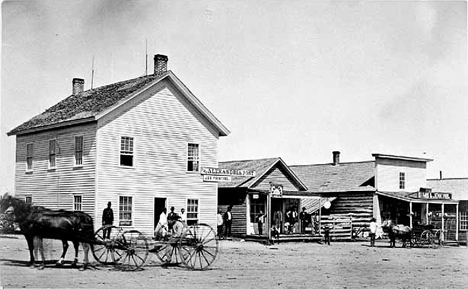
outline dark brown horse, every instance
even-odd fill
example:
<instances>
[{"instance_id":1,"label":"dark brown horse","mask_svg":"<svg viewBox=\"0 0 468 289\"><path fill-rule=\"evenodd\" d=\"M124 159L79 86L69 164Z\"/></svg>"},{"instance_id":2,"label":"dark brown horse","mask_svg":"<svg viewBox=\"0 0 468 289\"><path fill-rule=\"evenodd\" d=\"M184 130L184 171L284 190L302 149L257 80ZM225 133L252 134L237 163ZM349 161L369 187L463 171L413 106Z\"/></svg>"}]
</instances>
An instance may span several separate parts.
<instances>
[{"instance_id":1,"label":"dark brown horse","mask_svg":"<svg viewBox=\"0 0 468 289\"><path fill-rule=\"evenodd\" d=\"M408 226L402 225L398 225L394 224L392 220L385 220L381 225L384 232L387 233L390 240L390 247L395 247L395 244L396 238L402 239L403 247L406 247L406 242L411 240L411 235L412 229Z\"/></svg>"},{"instance_id":2,"label":"dark brown horse","mask_svg":"<svg viewBox=\"0 0 468 289\"><path fill-rule=\"evenodd\" d=\"M45 262L42 238L62 240L63 250L61 257L57 263L58 266L62 266L68 247L68 241L72 241L75 249L75 258L71 266L77 266L79 242L82 242L85 256L82 269L86 268L88 264L89 243L93 243L94 237L93 218L86 213L77 211L53 210L38 206L32 206L19 199L6 195L0 200L0 213L6 212L14 215L15 222L17 222L22 233L26 239L30 253L30 259L28 266L34 265L35 259L33 252L34 248L34 237L39 241L39 250L41 254L42 262L38 269L44 269Z\"/></svg>"}]
</instances>

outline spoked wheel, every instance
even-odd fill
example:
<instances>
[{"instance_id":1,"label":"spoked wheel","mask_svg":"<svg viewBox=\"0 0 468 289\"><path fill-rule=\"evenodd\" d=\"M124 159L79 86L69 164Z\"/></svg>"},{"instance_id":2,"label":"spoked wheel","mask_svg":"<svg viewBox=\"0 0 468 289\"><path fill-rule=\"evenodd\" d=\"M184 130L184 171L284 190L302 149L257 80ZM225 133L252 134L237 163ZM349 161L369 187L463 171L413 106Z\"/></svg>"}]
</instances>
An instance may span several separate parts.
<instances>
[{"instance_id":1,"label":"spoked wheel","mask_svg":"<svg viewBox=\"0 0 468 289\"><path fill-rule=\"evenodd\" d=\"M215 231L209 226L205 224L198 224L190 227L185 231L180 241L180 253L184 263L187 267L196 270L202 270L207 268L215 261L218 251L218 242Z\"/></svg>"},{"instance_id":2,"label":"spoked wheel","mask_svg":"<svg viewBox=\"0 0 468 289\"><path fill-rule=\"evenodd\" d=\"M421 237L420 239L422 243L423 244L427 245L431 245L432 247L433 239L433 235L431 231L429 230L425 230L421 233Z\"/></svg>"},{"instance_id":3,"label":"spoked wheel","mask_svg":"<svg viewBox=\"0 0 468 289\"><path fill-rule=\"evenodd\" d=\"M115 260L115 264L116 268L126 271L133 271L138 269L142 267L146 261L148 254L148 242L143 234L136 230L130 230L125 232L116 238L116 248L119 253L119 258Z\"/></svg>"},{"instance_id":4,"label":"spoked wheel","mask_svg":"<svg viewBox=\"0 0 468 289\"><path fill-rule=\"evenodd\" d=\"M184 224L177 220L170 231L167 224L163 225L156 231L155 236L156 243L153 251L154 251L160 261L165 264L178 264L182 263L180 252L179 241L183 233L184 229Z\"/></svg>"},{"instance_id":5,"label":"spoked wheel","mask_svg":"<svg viewBox=\"0 0 468 289\"><path fill-rule=\"evenodd\" d=\"M115 264L122 256L123 252L116 247L115 241L120 233L120 228L113 226L102 226L95 234L95 242L91 245L93 256L99 263L107 265ZM110 230L110 237L104 236L104 233L108 230Z\"/></svg>"}]
</instances>

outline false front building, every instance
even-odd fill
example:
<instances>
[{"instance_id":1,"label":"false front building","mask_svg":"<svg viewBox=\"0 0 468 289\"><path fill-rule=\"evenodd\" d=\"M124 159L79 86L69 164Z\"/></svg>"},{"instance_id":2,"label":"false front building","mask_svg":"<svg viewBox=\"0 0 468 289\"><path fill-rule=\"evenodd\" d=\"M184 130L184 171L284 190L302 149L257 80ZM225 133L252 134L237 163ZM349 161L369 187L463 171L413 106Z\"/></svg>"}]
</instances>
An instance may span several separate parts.
<instances>
[{"instance_id":1,"label":"false front building","mask_svg":"<svg viewBox=\"0 0 468 289\"><path fill-rule=\"evenodd\" d=\"M217 167L218 137L229 135L229 131L189 90L172 72L167 70L167 56L155 55L155 75L145 76L84 91L84 79L73 79L73 94L44 112L10 131L8 135L16 135L16 154L15 195L31 203L54 209L81 210L94 216L96 229L100 227L102 211L110 200L114 211L114 225L137 229L147 234L152 234L162 210L166 207L174 206L178 214L181 208L186 208L188 223L201 222L216 226L217 184L203 181L200 171L201 167Z\"/></svg>"}]
</instances>

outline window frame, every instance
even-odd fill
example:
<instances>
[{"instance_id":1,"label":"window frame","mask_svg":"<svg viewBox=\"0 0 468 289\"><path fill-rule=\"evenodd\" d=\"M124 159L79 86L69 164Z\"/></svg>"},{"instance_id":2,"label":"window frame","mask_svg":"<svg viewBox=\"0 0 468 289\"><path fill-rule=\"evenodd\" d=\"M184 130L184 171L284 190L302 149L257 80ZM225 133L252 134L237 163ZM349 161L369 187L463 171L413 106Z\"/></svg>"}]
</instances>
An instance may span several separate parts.
<instances>
[{"instance_id":1,"label":"window frame","mask_svg":"<svg viewBox=\"0 0 468 289\"><path fill-rule=\"evenodd\" d=\"M119 195L118 204L118 223L120 227L133 227L134 225L134 197L135 196L126 194L124 195ZM121 217L122 216L127 212L129 211L127 210L121 210L121 198L130 198L130 204L131 208L130 213L130 219L126 219ZM122 224L123 221L127 222L131 222L129 224L123 223Z\"/></svg>"},{"instance_id":2,"label":"window frame","mask_svg":"<svg viewBox=\"0 0 468 289\"><path fill-rule=\"evenodd\" d=\"M75 211L83 211L83 195L81 194L74 194L72 197L72 210ZM80 201L79 205L80 209L79 210L76 208L77 202L76 203L76 198L80 198Z\"/></svg>"},{"instance_id":3,"label":"window frame","mask_svg":"<svg viewBox=\"0 0 468 289\"><path fill-rule=\"evenodd\" d=\"M199 143L191 142L187 142L186 151L186 172L191 173L196 173L200 172L201 164L201 146ZM196 160L198 163L196 170L189 170L189 163L190 161L195 162L195 160L190 160L191 156L192 158L194 157L189 155L191 145L196 145L198 148L197 153L198 151L198 155Z\"/></svg>"},{"instance_id":4,"label":"window frame","mask_svg":"<svg viewBox=\"0 0 468 289\"><path fill-rule=\"evenodd\" d=\"M33 203L33 198L32 194L27 194L29 195L25 195L24 198L25 203L28 204L32 205ZM30 200L30 202L28 202L28 197Z\"/></svg>"},{"instance_id":5,"label":"window frame","mask_svg":"<svg viewBox=\"0 0 468 289\"><path fill-rule=\"evenodd\" d=\"M135 166L135 150L136 152L135 143L135 137L126 135L120 135L119 142L119 166L123 168L134 168ZM131 154L125 153L123 153L122 148L122 141L124 138L131 139L132 142L131 147L132 149ZM125 156L131 155L132 159L132 163L131 166L122 164L122 155L127 155Z\"/></svg>"},{"instance_id":6,"label":"window frame","mask_svg":"<svg viewBox=\"0 0 468 289\"><path fill-rule=\"evenodd\" d=\"M53 170L57 168L57 140L55 139L49 139L48 142L48 168L49 170ZM53 155L51 152L51 143L55 144L54 145ZM52 155L53 157L54 166L51 166L51 159Z\"/></svg>"},{"instance_id":7,"label":"window frame","mask_svg":"<svg viewBox=\"0 0 468 289\"><path fill-rule=\"evenodd\" d=\"M249 202L250 200L249 209L249 219L250 223L256 223L256 218L258 215L260 211L266 212L266 198L263 197L259 195L259 197L255 199L253 195L249 195Z\"/></svg>"},{"instance_id":8,"label":"window frame","mask_svg":"<svg viewBox=\"0 0 468 289\"><path fill-rule=\"evenodd\" d=\"M82 167L84 162L84 153L83 155L84 149L84 136L82 135L78 135L74 137L74 167ZM78 139L81 138L81 151L77 151L77 139ZM78 164L77 159L77 152L81 153L81 159L80 157L81 162L82 163Z\"/></svg>"},{"instance_id":9,"label":"window frame","mask_svg":"<svg viewBox=\"0 0 468 289\"><path fill-rule=\"evenodd\" d=\"M26 146L26 172L32 172L33 170L34 152L34 143L27 143ZM31 146L31 156L29 153L29 146ZM30 164L29 162L30 160Z\"/></svg>"},{"instance_id":10,"label":"window frame","mask_svg":"<svg viewBox=\"0 0 468 289\"><path fill-rule=\"evenodd\" d=\"M405 189L406 181L406 176L405 172L399 172L399 188L400 190L404 190Z\"/></svg>"},{"instance_id":11,"label":"window frame","mask_svg":"<svg viewBox=\"0 0 468 289\"><path fill-rule=\"evenodd\" d=\"M468 229L468 212L466 212L460 211L459 222L459 230L462 231L467 231Z\"/></svg>"},{"instance_id":12,"label":"window frame","mask_svg":"<svg viewBox=\"0 0 468 289\"><path fill-rule=\"evenodd\" d=\"M186 198L186 203L185 201L186 206L185 207L186 219L187 225L198 224L200 220L200 199L198 198ZM190 219L189 214L196 214L196 218L191 218ZM196 201L196 206L192 205L194 204L189 204L189 201ZM196 209L196 211L191 213L190 208L195 207Z\"/></svg>"}]
</instances>

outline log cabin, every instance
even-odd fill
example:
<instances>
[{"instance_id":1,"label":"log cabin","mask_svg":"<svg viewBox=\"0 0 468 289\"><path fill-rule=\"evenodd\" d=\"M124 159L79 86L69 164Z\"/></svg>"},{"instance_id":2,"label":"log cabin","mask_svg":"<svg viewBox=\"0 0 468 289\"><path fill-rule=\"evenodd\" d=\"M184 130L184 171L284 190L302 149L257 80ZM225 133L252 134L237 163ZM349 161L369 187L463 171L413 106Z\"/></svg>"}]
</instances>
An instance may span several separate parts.
<instances>
[{"instance_id":1,"label":"log cabin","mask_svg":"<svg viewBox=\"0 0 468 289\"><path fill-rule=\"evenodd\" d=\"M179 214L181 207L186 210L188 223L204 222L216 228L217 183L203 181L200 171L201 166L217 167L218 163L218 141L220 137L227 136L230 132L202 103L167 66L168 56L157 54L154 58L154 74L86 90L83 79L72 79L72 94L53 106L10 131L7 135L16 137L15 195L31 203L54 209L81 210L94 216L96 230L101 226L101 215L108 202L112 203L114 214L114 225L139 230L147 234L152 234L162 210L166 207L174 206Z\"/></svg>"}]
</instances>

